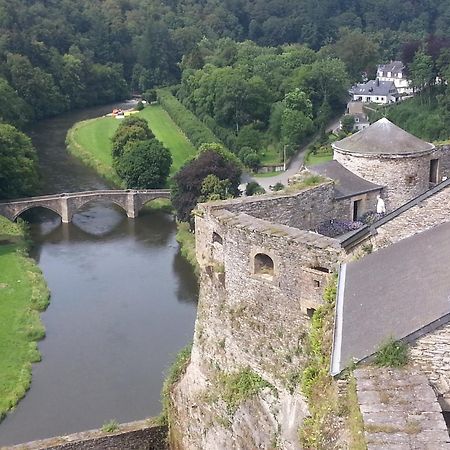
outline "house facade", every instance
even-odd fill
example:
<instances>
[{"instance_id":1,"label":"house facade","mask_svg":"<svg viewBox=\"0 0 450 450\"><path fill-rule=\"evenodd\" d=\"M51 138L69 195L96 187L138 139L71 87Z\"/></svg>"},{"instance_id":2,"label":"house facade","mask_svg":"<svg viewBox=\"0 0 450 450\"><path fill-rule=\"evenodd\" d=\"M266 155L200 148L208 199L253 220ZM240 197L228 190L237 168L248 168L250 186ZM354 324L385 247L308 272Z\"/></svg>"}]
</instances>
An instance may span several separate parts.
<instances>
[{"instance_id":1,"label":"house facade","mask_svg":"<svg viewBox=\"0 0 450 450\"><path fill-rule=\"evenodd\" d=\"M374 80L369 80L368 82L355 85L349 91L353 101L382 104L387 104L396 103L399 99L399 93L393 81L383 81L379 79Z\"/></svg>"},{"instance_id":2,"label":"house facade","mask_svg":"<svg viewBox=\"0 0 450 450\"><path fill-rule=\"evenodd\" d=\"M379 65L377 69L377 77L380 81L393 82L395 85L399 94L413 94L413 89L411 84L406 75L405 66L401 61L392 61L387 64Z\"/></svg>"}]
</instances>

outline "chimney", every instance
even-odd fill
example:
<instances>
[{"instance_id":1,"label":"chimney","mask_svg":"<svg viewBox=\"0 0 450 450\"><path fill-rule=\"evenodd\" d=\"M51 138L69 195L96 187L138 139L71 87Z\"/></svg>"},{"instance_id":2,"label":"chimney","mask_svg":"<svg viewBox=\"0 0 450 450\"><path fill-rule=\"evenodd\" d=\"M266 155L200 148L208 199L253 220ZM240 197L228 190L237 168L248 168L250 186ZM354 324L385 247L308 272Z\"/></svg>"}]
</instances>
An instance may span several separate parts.
<instances>
[{"instance_id":1,"label":"chimney","mask_svg":"<svg viewBox=\"0 0 450 450\"><path fill-rule=\"evenodd\" d=\"M379 86L380 84L380 82L378 78L376 80L376 85Z\"/></svg>"}]
</instances>

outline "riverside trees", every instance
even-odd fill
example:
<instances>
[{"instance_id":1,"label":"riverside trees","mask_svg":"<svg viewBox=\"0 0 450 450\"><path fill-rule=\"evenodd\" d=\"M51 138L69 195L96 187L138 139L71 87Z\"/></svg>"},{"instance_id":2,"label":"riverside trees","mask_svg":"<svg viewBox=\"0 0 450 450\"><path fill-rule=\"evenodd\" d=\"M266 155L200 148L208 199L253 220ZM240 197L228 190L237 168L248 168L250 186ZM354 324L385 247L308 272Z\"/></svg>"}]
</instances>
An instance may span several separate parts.
<instances>
[{"instance_id":1,"label":"riverside trees","mask_svg":"<svg viewBox=\"0 0 450 450\"><path fill-rule=\"evenodd\" d=\"M122 121L113 137L112 153L113 159L113 166L119 176L125 183L127 188L145 189L160 188L165 186L172 162L172 157L170 151L163 146L154 136L149 128L146 120L138 117L131 116Z\"/></svg>"}]
</instances>

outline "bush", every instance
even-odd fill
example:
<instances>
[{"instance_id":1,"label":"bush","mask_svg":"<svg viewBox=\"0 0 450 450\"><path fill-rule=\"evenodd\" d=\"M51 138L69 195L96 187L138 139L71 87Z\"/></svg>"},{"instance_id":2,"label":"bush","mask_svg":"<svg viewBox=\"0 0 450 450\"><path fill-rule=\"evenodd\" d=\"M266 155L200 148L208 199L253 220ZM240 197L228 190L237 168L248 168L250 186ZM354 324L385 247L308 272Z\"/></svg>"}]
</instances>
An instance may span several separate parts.
<instances>
[{"instance_id":1,"label":"bush","mask_svg":"<svg viewBox=\"0 0 450 450\"><path fill-rule=\"evenodd\" d=\"M258 183L254 181L252 181L247 184L245 192L245 195L250 196L256 195L263 194L266 192L264 188Z\"/></svg>"},{"instance_id":2,"label":"bush","mask_svg":"<svg viewBox=\"0 0 450 450\"><path fill-rule=\"evenodd\" d=\"M119 428L119 423L114 419L104 423L102 426L101 430L106 433L111 433L117 431Z\"/></svg>"},{"instance_id":3,"label":"bush","mask_svg":"<svg viewBox=\"0 0 450 450\"><path fill-rule=\"evenodd\" d=\"M406 344L399 341L395 341L392 337L382 344L376 354L375 360L375 364L381 367L401 367L407 364L408 360L408 348Z\"/></svg>"},{"instance_id":4,"label":"bush","mask_svg":"<svg viewBox=\"0 0 450 450\"><path fill-rule=\"evenodd\" d=\"M280 183L282 182L277 182L274 186L273 184L272 190L275 191L279 191L284 189L285 188L284 184Z\"/></svg>"},{"instance_id":5,"label":"bush","mask_svg":"<svg viewBox=\"0 0 450 450\"><path fill-rule=\"evenodd\" d=\"M375 222L381 219L384 215L385 214L375 212L373 211L369 211L365 213L358 219L364 224L367 225L371 225Z\"/></svg>"},{"instance_id":6,"label":"bush","mask_svg":"<svg viewBox=\"0 0 450 450\"><path fill-rule=\"evenodd\" d=\"M157 89L157 95L159 102L176 124L177 124L194 146L199 147L201 144L211 142L220 142L219 140L206 125L202 122L190 111L181 104L171 93L168 89Z\"/></svg>"},{"instance_id":7,"label":"bush","mask_svg":"<svg viewBox=\"0 0 450 450\"><path fill-rule=\"evenodd\" d=\"M146 91L142 94L142 96L143 100L147 101L149 103L155 102L157 99L156 89L151 89Z\"/></svg>"},{"instance_id":8,"label":"bush","mask_svg":"<svg viewBox=\"0 0 450 450\"><path fill-rule=\"evenodd\" d=\"M144 105L142 101L139 101L136 106L136 110L139 111L143 110L144 109Z\"/></svg>"}]
</instances>

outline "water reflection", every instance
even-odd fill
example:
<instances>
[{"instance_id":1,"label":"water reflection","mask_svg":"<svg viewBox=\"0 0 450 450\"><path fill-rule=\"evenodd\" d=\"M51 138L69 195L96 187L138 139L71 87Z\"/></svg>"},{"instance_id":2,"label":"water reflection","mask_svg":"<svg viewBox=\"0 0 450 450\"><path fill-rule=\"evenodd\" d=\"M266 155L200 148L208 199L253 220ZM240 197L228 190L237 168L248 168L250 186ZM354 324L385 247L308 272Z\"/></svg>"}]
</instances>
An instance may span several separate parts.
<instances>
[{"instance_id":1,"label":"water reflection","mask_svg":"<svg viewBox=\"0 0 450 450\"><path fill-rule=\"evenodd\" d=\"M31 231L34 242L32 254L38 260L52 294L50 306L42 316L48 335L39 345L44 360L34 366L32 387L26 396L0 426L0 446L79 431L100 426L108 420L128 421L159 414L161 408L160 401L163 373L179 350L192 340L197 303L197 283L190 266L181 259L175 237L176 225L171 214L143 211L138 219L128 219L122 209L111 204L99 202L89 204L74 215L72 224L62 224L59 216L47 210L31 210L23 215L32 221ZM87 118L85 111L42 123L33 130L33 138L45 170L45 193L106 188L105 183L92 172L66 154L64 140L67 129L74 121ZM87 114L95 117L100 111L93 109Z\"/></svg>"}]
</instances>

